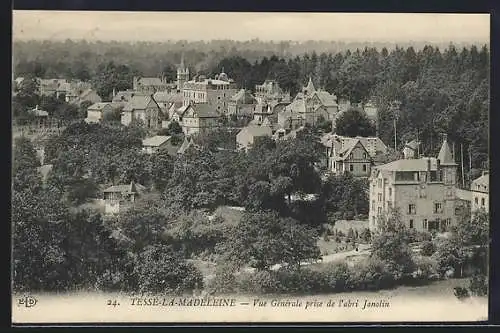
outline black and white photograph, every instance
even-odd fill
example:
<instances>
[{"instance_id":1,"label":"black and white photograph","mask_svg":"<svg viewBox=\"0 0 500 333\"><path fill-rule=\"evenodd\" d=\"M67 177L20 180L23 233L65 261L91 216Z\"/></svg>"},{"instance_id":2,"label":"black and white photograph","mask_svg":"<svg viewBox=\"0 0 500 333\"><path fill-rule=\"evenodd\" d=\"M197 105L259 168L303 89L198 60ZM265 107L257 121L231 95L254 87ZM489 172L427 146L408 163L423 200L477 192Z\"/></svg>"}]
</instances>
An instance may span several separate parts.
<instances>
[{"instance_id":1,"label":"black and white photograph","mask_svg":"<svg viewBox=\"0 0 500 333\"><path fill-rule=\"evenodd\" d=\"M12 37L12 169L11 173L12 279L12 324L130 323L427 322L476 322L488 320L490 216L489 207L490 14L255 12L153 12L13 10Z\"/></svg>"}]
</instances>

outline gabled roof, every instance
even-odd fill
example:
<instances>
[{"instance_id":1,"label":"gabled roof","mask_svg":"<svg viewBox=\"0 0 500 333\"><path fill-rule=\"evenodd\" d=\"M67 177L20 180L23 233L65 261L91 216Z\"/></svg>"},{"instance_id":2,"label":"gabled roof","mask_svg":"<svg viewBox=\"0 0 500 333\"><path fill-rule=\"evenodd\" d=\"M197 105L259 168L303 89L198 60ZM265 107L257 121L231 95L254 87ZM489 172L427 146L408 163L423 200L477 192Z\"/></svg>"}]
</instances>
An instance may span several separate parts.
<instances>
[{"instance_id":1,"label":"gabled roof","mask_svg":"<svg viewBox=\"0 0 500 333\"><path fill-rule=\"evenodd\" d=\"M187 109L183 112L185 113L190 107L193 109L194 113L194 117L203 118L215 118L219 117L219 114L209 105L204 103L202 104L193 104L189 105Z\"/></svg>"},{"instance_id":2,"label":"gabled roof","mask_svg":"<svg viewBox=\"0 0 500 333\"><path fill-rule=\"evenodd\" d=\"M302 99L296 99L290 104L284 107L284 111L288 111L294 113L305 113L306 111L306 105L304 100Z\"/></svg>"},{"instance_id":3,"label":"gabled roof","mask_svg":"<svg viewBox=\"0 0 500 333\"><path fill-rule=\"evenodd\" d=\"M188 149L193 148L198 148L198 146L196 145L191 137L185 137L184 141L181 146L177 152L179 154L184 154Z\"/></svg>"},{"instance_id":4,"label":"gabled roof","mask_svg":"<svg viewBox=\"0 0 500 333\"><path fill-rule=\"evenodd\" d=\"M472 181L472 185L480 185L488 187L489 185L489 174L485 174ZM474 190L474 188L471 189Z\"/></svg>"},{"instance_id":5,"label":"gabled roof","mask_svg":"<svg viewBox=\"0 0 500 333\"><path fill-rule=\"evenodd\" d=\"M123 110L124 111L142 110L147 108L147 107L151 101L154 101L150 95L134 95L130 100L125 106ZM157 106L156 102L155 103Z\"/></svg>"},{"instance_id":6,"label":"gabled roof","mask_svg":"<svg viewBox=\"0 0 500 333\"><path fill-rule=\"evenodd\" d=\"M171 98L172 94L172 93L165 91L159 91L154 93L153 97L155 100L155 101L163 103L165 102L169 102Z\"/></svg>"},{"instance_id":7,"label":"gabled roof","mask_svg":"<svg viewBox=\"0 0 500 333\"><path fill-rule=\"evenodd\" d=\"M234 95L231 98L232 101L241 103L242 104L253 104L257 102L255 98L253 96L248 90L242 89L241 89Z\"/></svg>"},{"instance_id":8,"label":"gabled roof","mask_svg":"<svg viewBox=\"0 0 500 333\"><path fill-rule=\"evenodd\" d=\"M440 164L443 165L451 165L449 166L457 165L454 160L453 155L447 142L447 141L446 137L445 137L442 145L437 158L440 160Z\"/></svg>"},{"instance_id":9,"label":"gabled roof","mask_svg":"<svg viewBox=\"0 0 500 333\"><path fill-rule=\"evenodd\" d=\"M145 190L146 189L143 185L136 183L132 181L130 184L126 185L115 185L108 188L103 191L106 193L139 193Z\"/></svg>"},{"instance_id":10,"label":"gabled roof","mask_svg":"<svg viewBox=\"0 0 500 333\"><path fill-rule=\"evenodd\" d=\"M329 107L337 106L336 96L331 94L326 91L314 91L311 97L317 96L322 106Z\"/></svg>"},{"instance_id":11,"label":"gabled roof","mask_svg":"<svg viewBox=\"0 0 500 333\"><path fill-rule=\"evenodd\" d=\"M111 103L105 102L97 102L99 103L95 103L88 107L88 110L100 111L101 110L105 107L109 105L110 107L111 105Z\"/></svg>"},{"instance_id":12,"label":"gabled roof","mask_svg":"<svg viewBox=\"0 0 500 333\"><path fill-rule=\"evenodd\" d=\"M157 147L167 142L171 137L172 136L155 136L153 137L147 138L142 141L143 146L156 147Z\"/></svg>"},{"instance_id":13,"label":"gabled roof","mask_svg":"<svg viewBox=\"0 0 500 333\"><path fill-rule=\"evenodd\" d=\"M420 146L420 142L414 139L414 140L411 141L405 144L405 148L409 148L413 150L417 150L418 146L419 144Z\"/></svg>"}]
</instances>

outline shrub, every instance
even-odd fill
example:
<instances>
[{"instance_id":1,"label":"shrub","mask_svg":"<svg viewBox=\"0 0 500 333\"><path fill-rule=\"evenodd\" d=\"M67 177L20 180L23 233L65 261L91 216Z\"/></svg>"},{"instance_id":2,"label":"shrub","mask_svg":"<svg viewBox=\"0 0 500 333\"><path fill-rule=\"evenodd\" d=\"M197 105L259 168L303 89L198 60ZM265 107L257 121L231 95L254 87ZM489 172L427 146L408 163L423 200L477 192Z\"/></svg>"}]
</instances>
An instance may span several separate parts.
<instances>
[{"instance_id":1,"label":"shrub","mask_svg":"<svg viewBox=\"0 0 500 333\"><path fill-rule=\"evenodd\" d=\"M176 294L192 290L203 285L203 277L200 271L192 264L185 261L168 247L163 245L150 246L140 253L136 261L134 272L137 276L139 283L139 291L146 293L163 293L167 294L172 293Z\"/></svg>"},{"instance_id":2,"label":"shrub","mask_svg":"<svg viewBox=\"0 0 500 333\"><path fill-rule=\"evenodd\" d=\"M423 256L431 256L436 250L436 248L433 242L431 241L424 241L422 245L421 246L421 252Z\"/></svg>"},{"instance_id":3,"label":"shrub","mask_svg":"<svg viewBox=\"0 0 500 333\"><path fill-rule=\"evenodd\" d=\"M369 243L371 239L371 233L369 229L368 228L364 228L360 234L359 236L360 240L364 242Z\"/></svg>"},{"instance_id":4,"label":"shrub","mask_svg":"<svg viewBox=\"0 0 500 333\"><path fill-rule=\"evenodd\" d=\"M215 275L211 280L207 281L207 289L214 292L218 294L228 294L233 293L237 291L237 282L236 277L232 268L227 265L221 265L217 267Z\"/></svg>"},{"instance_id":5,"label":"shrub","mask_svg":"<svg viewBox=\"0 0 500 333\"><path fill-rule=\"evenodd\" d=\"M421 281L430 281L435 280L439 278L439 276L437 268L438 264L436 260L428 257L418 257L414 259L415 269L412 275L413 279Z\"/></svg>"},{"instance_id":6,"label":"shrub","mask_svg":"<svg viewBox=\"0 0 500 333\"><path fill-rule=\"evenodd\" d=\"M387 268L383 261L374 258L371 258L358 262L351 271L352 271L347 284L353 289L358 290L377 290L389 288L395 285L395 280L392 273Z\"/></svg>"},{"instance_id":7,"label":"shrub","mask_svg":"<svg viewBox=\"0 0 500 333\"><path fill-rule=\"evenodd\" d=\"M414 229L409 229L408 232L409 240L407 241L412 242L418 242L431 241L433 237L432 238L432 234L426 231L418 231Z\"/></svg>"},{"instance_id":8,"label":"shrub","mask_svg":"<svg viewBox=\"0 0 500 333\"><path fill-rule=\"evenodd\" d=\"M350 273L347 264L343 263L331 263L323 265L321 272L325 285L325 289L335 292L342 292L350 289L349 283L349 277Z\"/></svg>"},{"instance_id":9,"label":"shrub","mask_svg":"<svg viewBox=\"0 0 500 333\"><path fill-rule=\"evenodd\" d=\"M284 268L277 271L277 277L280 282L280 292L287 293L311 293L323 291L329 291L324 287L327 285L323 274L320 273L307 268L302 268L299 270L291 270Z\"/></svg>"},{"instance_id":10,"label":"shrub","mask_svg":"<svg viewBox=\"0 0 500 333\"><path fill-rule=\"evenodd\" d=\"M278 279L277 273L273 271L263 270L265 271L256 271L253 273L241 273L237 278L238 291L254 294L261 294L278 293L281 289L280 282Z\"/></svg>"},{"instance_id":11,"label":"shrub","mask_svg":"<svg viewBox=\"0 0 500 333\"><path fill-rule=\"evenodd\" d=\"M471 292L472 295L479 296L486 296L488 293L488 281L485 275L481 274L474 274L471 278L469 282L469 288Z\"/></svg>"}]
</instances>

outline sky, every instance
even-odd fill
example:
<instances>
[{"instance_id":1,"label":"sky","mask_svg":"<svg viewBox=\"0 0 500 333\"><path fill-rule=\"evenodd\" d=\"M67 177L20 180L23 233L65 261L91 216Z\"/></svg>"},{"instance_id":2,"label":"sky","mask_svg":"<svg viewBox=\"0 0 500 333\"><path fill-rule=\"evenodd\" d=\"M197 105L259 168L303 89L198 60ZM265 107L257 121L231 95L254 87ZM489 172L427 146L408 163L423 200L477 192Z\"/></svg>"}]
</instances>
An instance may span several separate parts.
<instances>
[{"instance_id":1,"label":"sky","mask_svg":"<svg viewBox=\"0 0 500 333\"><path fill-rule=\"evenodd\" d=\"M229 39L240 40L258 39L263 40L293 40L297 41L316 40L371 41L388 41L392 42L413 41L445 42L450 41L465 42L474 41L489 42L490 26L490 14L408 14L386 13L295 13L189 12L129 12L63 11L19 11L13 10L13 40L59 40L72 39L133 41L198 40Z\"/></svg>"}]
</instances>

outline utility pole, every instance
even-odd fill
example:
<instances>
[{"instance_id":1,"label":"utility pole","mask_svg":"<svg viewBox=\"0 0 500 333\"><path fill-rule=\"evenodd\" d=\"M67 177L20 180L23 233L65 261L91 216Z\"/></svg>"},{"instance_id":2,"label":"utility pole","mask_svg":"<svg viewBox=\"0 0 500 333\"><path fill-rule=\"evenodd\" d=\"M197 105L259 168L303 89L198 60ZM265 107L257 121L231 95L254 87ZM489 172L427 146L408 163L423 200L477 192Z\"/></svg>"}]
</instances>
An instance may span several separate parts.
<instances>
[{"instance_id":1,"label":"utility pole","mask_svg":"<svg viewBox=\"0 0 500 333\"><path fill-rule=\"evenodd\" d=\"M394 150L397 151L397 122L398 114L400 103L399 101L394 101L391 103L391 107L393 112L394 132Z\"/></svg>"},{"instance_id":2,"label":"utility pole","mask_svg":"<svg viewBox=\"0 0 500 333\"><path fill-rule=\"evenodd\" d=\"M471 177L472 163L472 159L471 155L472 147L473 146L469 145L468 149L469 157L468 155L469 159L469 181L471 180L470 177Z\"/></svg>"},{"instance_id":3,"label":"utility pole","mask_svg":"<svg viewBox=\"0 0 500 333\"><path fill-rule=\"evenodd\" d=\"M463 145L461 142L461 161L462 177L462 185L464 189L465 187L465 183L464 172L464 168L463 151Z\"/></svg>"},{"instance_id":4,"label":"utility pole","mask_svg":"<svg viewBox=\"0 0 500 333\"><path fill-rule=\"evenodd\" d=\"M419 130L417 127L417 158L420 158L420 149L419 134Z\"/></svg>"}]
</instances>

